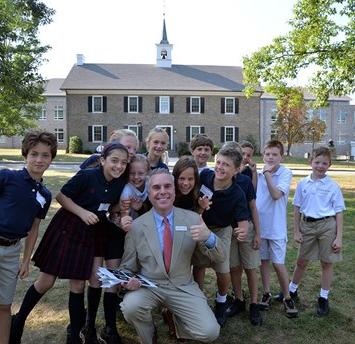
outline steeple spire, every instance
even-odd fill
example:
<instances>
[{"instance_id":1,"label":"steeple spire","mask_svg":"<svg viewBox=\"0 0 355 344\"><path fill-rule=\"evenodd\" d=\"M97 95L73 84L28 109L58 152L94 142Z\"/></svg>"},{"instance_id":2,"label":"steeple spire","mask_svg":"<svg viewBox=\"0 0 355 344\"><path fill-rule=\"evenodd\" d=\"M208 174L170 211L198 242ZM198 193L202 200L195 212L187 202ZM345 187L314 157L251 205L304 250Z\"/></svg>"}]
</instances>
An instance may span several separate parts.
<instances>
[{"instance_id":1,"label":"steeple spire","mask_svg":"<svg viewBox=\"0 0 355 344\"><path fill-rule=\"evenodd\" d=\"M169 44L167 36L166 28L165 17L165 13L164 16L163 22L163 26L162 41L161 39L160 44Z\"/></svg>"}]
</instances>

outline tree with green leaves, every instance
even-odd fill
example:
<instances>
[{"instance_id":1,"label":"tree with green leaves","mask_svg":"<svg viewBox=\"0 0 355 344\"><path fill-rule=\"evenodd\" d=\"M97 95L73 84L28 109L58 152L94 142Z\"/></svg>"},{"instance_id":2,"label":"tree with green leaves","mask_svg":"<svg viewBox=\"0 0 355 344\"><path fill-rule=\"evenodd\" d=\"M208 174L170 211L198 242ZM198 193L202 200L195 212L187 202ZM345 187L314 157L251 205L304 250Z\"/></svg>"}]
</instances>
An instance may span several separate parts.
<instances>
[{"instance_id":1,"label":"tree with green leaves","mask_svg":"<svg viewBox=\"0 0 355 344\"><path fill-rule=\"evenodd\" d=\"M44 59L43 55L50 48L41 44L38 38L39 27L50 23L54 11L46 6L45 4L36 0L0 0L0 119L0 135L10 136L14 135L23 134L26 129L36 126L35 121L38 110L38 104L44 101L42 97L44 82L38 71L39 66L43 63Z\"/></svg>"},{"instance_id":2,"label":"tree with green leaves","mask_svg":"<svg viewBox=\"0 0 355 344\"><path fill-rule=\"evenodd\" d=\"M272 127L276 130L277 134L276 135L277 139L284 143L287 147L286 154L290 155L292 145L298 143L302 143L307 140L312 141L313 147L315 142L320 141L326 130L326 124L318 118L308 118L307 113L307 106L305 103L302 88L285 87L281 88L278 87L271 90L277 96L277 117Z\"/></svg>"},{"instance_id":3,"label":"tree with green leaves","mask_svg":"<svg viewBox=\"0 0 355 344\"><path fill-rule=\"evenodd\" d=\"M355 0L297 0L293 10L293 17L289 22L291 29L288 34L275 38L270 45L264 46L249 57L244 57L244 80L247 96L252 95L255 89L261 84L265 85L265 89L270 93L269 87L285 86L295 79L300 71L308 68L313 74L307 86L310 92L316 96L315 107L325 106L330 94L341 96L355 92Z\"/></svg>"}]
</instances>

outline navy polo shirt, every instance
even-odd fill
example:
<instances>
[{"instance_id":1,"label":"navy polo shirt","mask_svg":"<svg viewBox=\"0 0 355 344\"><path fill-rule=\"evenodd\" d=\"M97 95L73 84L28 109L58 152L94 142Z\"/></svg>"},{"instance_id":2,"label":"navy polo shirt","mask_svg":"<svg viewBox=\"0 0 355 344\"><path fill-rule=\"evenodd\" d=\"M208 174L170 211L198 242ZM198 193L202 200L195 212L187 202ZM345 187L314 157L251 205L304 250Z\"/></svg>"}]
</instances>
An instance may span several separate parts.
<instances>
[{"instance_id":1,"label":"navy polo shirt","mask_svg":"<svg viewBox=\"0 0 355 344\"><path fill-rule=\"evenodd\" d=\"M169 170L168 166L164 163L161 161L159 161L158 165L154 166L154 167L152 166L150 167L152 171L153 170L160 168L163 168Z\"/></svg>"},{"instance_id":2,"label":"navy polo shirt","mask_svg":"<svg viewBox=\"0 0 355 344\"><path fill-rule=\"evenodd\" d=\"M51 193L43 184L32 179L26 168L20 170L14 170L4 169L0 171L0 236L10 239L19 239L27 236L27 233L30 231L35 218L44 219L51 203ZM37 192L43 197L42 206L36 198L38 198Z\"/></svg>"},{"instance_id":3,"label":"navy polo shirt","mask_svg":"<svg viewBox=\"0 0 355 344\"><path fill-rule=\"evenodd\" d=\"M251 179L252 179L252 171L250 167L248 166L246 166L241 172L242 175L246 175L247 176Z\"/></svg>"},{"instance_id":4,"label":"navy polo shirt","mask_svg":"<svg viewBox=\"0 0 355 344\"><path fill-rule=\"evenodd\" d=\"M210 209L203 212L203 219L207 226L225 227L231 224L233 228L237 227L237 223L241 221L248 220L250 216L248 211L246 198L244 193L237 183L233 182L231 186L224 190L214 190L214 171L205 168L200 175L200 181L201 185L204 185L213 191L212 202Z\"/></svg>"},{"instance_id":5,"label":"navy polo shirt","mask_svg":"<svg viewBox=\"0 0 355 344\"><path fill-rule=\"evenodd\" d=\"M106 203L113 204L118 202L123 189L126 183L125 177L116 178L109 182L105 179L102 167L95 167L97 168L86 169L78 171L62 188L61 191L64 195L68 197L75 203L85 209L99 215L106 210L99 211L100 204L104 204Z\"/></svg>"},{"instance_id":6,"label":"navy polo shirt","mask_svg":"<svg viewBox=\"0 0 355 344\"><path fill-rule=\"evenodd\" d=\"M251 179L247 176L243 174L237 174L236 178L235 176L235 181L237 185L241 188L245 195L246 196L248 213L249 213L249 217L248 220L252 220L251 211L249 206L249 202L256 199L256 196L254 188Z\"/></svg>"}]
</instances>

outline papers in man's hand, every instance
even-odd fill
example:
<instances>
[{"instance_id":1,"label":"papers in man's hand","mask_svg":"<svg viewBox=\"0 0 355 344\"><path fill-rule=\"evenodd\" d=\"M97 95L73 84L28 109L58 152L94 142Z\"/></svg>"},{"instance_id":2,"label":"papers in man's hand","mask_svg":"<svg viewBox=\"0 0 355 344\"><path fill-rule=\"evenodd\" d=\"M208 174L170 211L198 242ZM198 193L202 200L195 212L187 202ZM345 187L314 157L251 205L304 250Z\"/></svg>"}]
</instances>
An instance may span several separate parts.
<instances>
[{"instance_id":1,"label":"papers in man's hand","mask_svg":"<svg viewBox=\"0 0 355 344\"><path fill-rule=\"evenodd\" d=\"M107 269L103 267L99 267L97 271L97 275L102 284L102 288L109 288L118 284L126 283L132 278L136 278L141 282L141 286L146 287L152 288L157 286L142 275L132 273L126 270L120 269Z\"/></svg>"}]
</instances>

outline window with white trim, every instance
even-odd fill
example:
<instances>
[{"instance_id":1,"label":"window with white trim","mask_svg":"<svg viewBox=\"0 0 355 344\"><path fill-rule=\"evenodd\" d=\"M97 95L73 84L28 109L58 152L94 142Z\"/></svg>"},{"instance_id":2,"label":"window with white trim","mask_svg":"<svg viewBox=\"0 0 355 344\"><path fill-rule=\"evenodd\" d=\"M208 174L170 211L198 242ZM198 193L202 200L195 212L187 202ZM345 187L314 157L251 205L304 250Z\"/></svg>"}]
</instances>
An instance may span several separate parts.
<instances>
[{"instance_id":1,"label":"window with white trim","mask_svg":"<svg viewBox=\"0 0 355 344\"><path fill-rule=\"evenodd\" d=\"M235 127L233 126L226 126L224 127L225 133L225 142L228 142L235 141Z\"/></svg>"},{"instance_id":2,"label":"window with white trim","mask_svg":"<svg viewBox=\"0 0 355 344\"><path fill-rule=\"evenodd\" d=\"M61 105L56 105L54 109L54 120L63 120L64 118L64 107Z\"/></svg>"},{"instance_id":3,"label":"window with white trim","mask_svg":"<svg viewBox=\"0 0 355 344\"><path fill-rule=\"evenodd\" d=\"M4 135L0 136L0 144L2 144L6 143L6 136L2 136Z\"/></svg>"},{"instance_id":4,"label":"window with white trim","mask_svg":"<svg viewBox=\"0 0 355 344\"><path fill-rule=\"evenodd\" d=\"M270 135L271 139L277 139L277 135L278 135L277 129L271 129Z\"/></svg>"},{"instance_id":5,"label":"window with white trim","mask_svg":"<svg viewBox=\"0 0 355 344\"><path fill-rule=\"evenodd\" d=\"M102 113L103 111L103 96L92 96L92 112L95 113Z\"/></svg>"},{"instance_id":6,"label":"window with white trim","mask_svg":"<svg viewBox=\"0 0 355 344\"><path fill-rule=\"evenodd\" d=\"M134 132L137 136L138 138L139 134L139 129L138 125L128 125L128 129Z\"/></svg>"},{"instance_id":7,"label":"window with white trim","mask_svg":"<svg viewBox=\"0 0 355 344\"><path fill-rule=\"evenodd\" d=\"M128 99L128 112L131 113L138 113L139 108L138 97L139 96L129 96Z\"/></svg>"},{"instance_id":8,"label":"window with white trim","mask_svg":"<svg viewBox=\"0 0 355 344\"><path fill-rule=\"evenodd\" d=\"M225 97L225 114L235 114L235 98L233 97Z\"/></svg>"},{"instance_id":9,"label":"window with white trim","mask_svg":"<svg viewBox=\"0 0 355 344\"><path fill-rule=\"evenodd\" d=\"M277 119L277 110L278 109L275 108L271 109L271 118L270 116L271 120L271 123L275 123Z\"/></svg>"},{"instance_id":10,"label":"window with white trim","mask_svg":"<svg viewBox=\"0 0 355 344\"><path fill-rule=\"evenodd\" d=\"M198 114L201 113L201 101L200 97L190 97L190 113Z\"/></svg>"},{"instance_id":11,"label":"window with white trim","mask_svg":"<svg viewBox=\"0 0 355 344\"><path fill-rule=\"evenodd\" d=\"M97 143L99 143L103 142L103 126L101 125L93 125L92 128L92 142Z\"/></svg>"},{"instance_id":12,"label":"window with white trim","mask_svg":"<svg viewBox=\"0 0 355 344\"><path fill-rule=\"evenodd\" d=\"M325 122L326 122L327 114L327 113L326 109L320 109L319 112L319 119Z\"/></svg>"},{"instance_id":13,"label":"window with white trim","mask_svg":"<svg viewBox=\"0 0 355 344\"><path fill-rule=\"evenodd\" d=\"M344 111L340 110L337 115L337 123L346 123L347 113Z\"/></svg>"},{"instance_id":14,"label":"window with white trim","mask_svg":"<svg viewBox=\"0 0 355 344\"><path fill-rule=\"evenodd\" d=\"M170 97L168 96L160 96L159 99L159 112L165 114L171 113L170 112Z\"/></svg>"},{"instance_id":15,"label":"window with white trim","mask_svg":"<svg viewBox=\"0 0 355 344\"><path fill-rule=\"evenodd\" d=\"M191 141L193 137L199 134L201 134L201 126L190 126L190 141Z\"/></svg>"},{"instance_id":16,"label":"window with white trim","mask_svg":"<svg viewBox=\"0 0 355 344\"><path fill-rule=\"evenodd\" d=\"M47 112L46 107L42 106L44 107L40 108L38 115L38 120L46 120L47 118Z\"/></svg>"},{"instance_id":17,"label":"window with white trim","mask_svg":"<svg viewBox=\"0 0 355 344\"><path fill-rule=\"evenodd\" d=\"M338 135L338 139L337 142L340 146L340 144L344 144L346 143L347 135L345 134L339 133Z\"/></svg>"},{"instance_id":18,"label":"window with white trim","mask_svg":"<svg viewBox=\"0 0 355 344\"><path fill-rule=\"evenodd\" d=\"M54 131L54 133L56 137L58 143L64 143L64 129L60 128L55 128Z\"/></svg>"}]
</instances>

